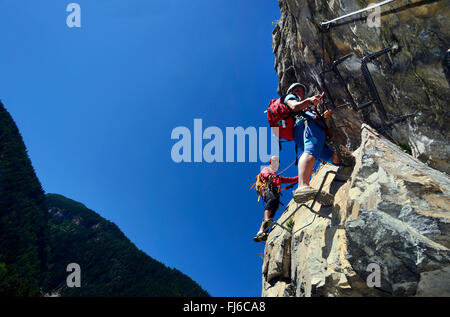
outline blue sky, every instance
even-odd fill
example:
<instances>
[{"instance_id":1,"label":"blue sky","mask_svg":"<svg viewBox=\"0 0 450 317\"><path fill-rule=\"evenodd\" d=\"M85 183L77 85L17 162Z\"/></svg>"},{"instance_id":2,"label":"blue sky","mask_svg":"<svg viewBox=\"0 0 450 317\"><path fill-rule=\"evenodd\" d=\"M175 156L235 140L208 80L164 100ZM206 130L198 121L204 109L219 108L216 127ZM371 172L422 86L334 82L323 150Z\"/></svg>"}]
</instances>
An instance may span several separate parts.
<instances>
[{"instance_id":1,"label":"blue sky","mask_svg":"<svg viewBox=\"0 0 450 317\"><path fill-rule=\"evenodd\" d=\"M262 162L228 163L173 163L170 150L177 141L171 139L172 129L184 125L193 131L194 118L203 119L203 127L216 126L225 131L225 127L266 127L267 123L264 112L270 99L276 98L277 79L271 45L274 23L280 16L277 0L177 0L155 1L133 0L77 0L81 7L81 28L69 28L66 24L66 6L72 1L52 0L37 1L17 0L0 0L0 34L2 48L0 52L0 98L18 125L38 176L46 192L61 194L80 202L117 224L137 247L169 267L174 267L188 275L214 296L260 296L263 244L255 244L252 239L263 216L263 207L250 187L260 169ZM288 144L281 153L281 169L290 164L294 156L293 145ZM284 175L294 176L296 171L294 166ZM282 201L287 202L291 195L285 195Z\"/></svg>"}]
</instances>

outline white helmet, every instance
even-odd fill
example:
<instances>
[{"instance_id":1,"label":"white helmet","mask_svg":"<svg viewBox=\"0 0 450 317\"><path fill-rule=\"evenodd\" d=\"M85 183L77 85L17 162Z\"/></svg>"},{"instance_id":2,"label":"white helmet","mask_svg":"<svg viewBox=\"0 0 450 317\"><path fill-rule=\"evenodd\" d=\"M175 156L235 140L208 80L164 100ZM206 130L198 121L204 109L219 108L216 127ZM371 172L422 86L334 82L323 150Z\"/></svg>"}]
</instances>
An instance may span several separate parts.
<instances>
[{"instance_id":1,"label":"white helmet","mask_svg":"<svg viewBox=\"0 0 450 317\"><path fill-rule=\"evenodd\" d=\"M297 87L301 87L303 89L305 97L307 94L307 90L306 86L300 83L295 83L293 84L288 88L287 93L288 94L289 94Z\"/></svg>"}]
</instances>

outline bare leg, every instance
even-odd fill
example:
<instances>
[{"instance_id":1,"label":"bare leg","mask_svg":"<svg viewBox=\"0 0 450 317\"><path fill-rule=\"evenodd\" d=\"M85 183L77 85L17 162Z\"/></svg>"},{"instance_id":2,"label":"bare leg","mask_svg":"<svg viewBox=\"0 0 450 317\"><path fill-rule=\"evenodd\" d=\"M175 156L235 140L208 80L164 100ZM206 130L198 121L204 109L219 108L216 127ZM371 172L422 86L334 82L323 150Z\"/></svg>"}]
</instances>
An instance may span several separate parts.
<instances>
[{"instance_id":1,"label":"bare leg","mask_svg":"<svg viewBox=\"0 0 450 317\"><path fill-rule=\"evenodd\" d=\"M319 203L325 206L332 205L334 200L334 196L328 193L324 192L317 194L318 191L310 187L305 187L309 185L309 181L314 167L315 161L315 157L305 152L304 152L300 158L298 170L299 170L299 182L298 189L294 193L294 201L299 204L316 198ZM333 156L333 161L340 160L335 156Z\"/></svg>"},{"instance_id":2,"label":"bare leg","mask_svg":"<svg viewBox=\"0 0 450 317\"><path fill-rule=\"evenodd\" d=\"M268 220L267 219L271 218L271 211L269 210L265 210L264 213L264 220ZM264 230L263 225L262 223L261 226L258 232L262 232Z\"/></svg>"},{"instance_id":3,"label":"bare leg","mask_svg":"<svg viewBox=\"0 0 450 317\"><path fill-rule=\"evenodd\" d=\"M301 156L299 161L298 164L299 188L303 186L309 186L309 181L314 167L315 161L315 157L308 153L304 152Z\"/></svg>"}]
</instances>

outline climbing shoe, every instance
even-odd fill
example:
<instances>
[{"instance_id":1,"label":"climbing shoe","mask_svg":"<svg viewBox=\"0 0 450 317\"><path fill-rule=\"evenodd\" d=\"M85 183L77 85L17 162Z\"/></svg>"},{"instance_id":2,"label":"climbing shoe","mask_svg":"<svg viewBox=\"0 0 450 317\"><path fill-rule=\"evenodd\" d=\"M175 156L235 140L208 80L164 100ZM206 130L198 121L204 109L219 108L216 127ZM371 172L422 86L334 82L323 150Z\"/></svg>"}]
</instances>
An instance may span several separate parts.
<instances>
[{"instance_id":1,"label":"climbing shoe","mask_svg":"<svg viewBox=\"0 0 450 317\"><path fill-rule=\"evenodd\" d=\"M300 188L299 188L293 192L293 197L295 202L299 204L301 203L305 203L310 200L313 200L316 195L319 191L309 186L305 186ZM326 192L320 192L317 198L317 200L321 205L328 206L333 204L334 200L334 196Z\"/></svg>"},{"instance_id":2,"label":"climbing shoe","mask_svg":"<svg viewBox=\"0 0 450 317\"><path fill-rule=\"evenodd\" d=\"M273 218L269 218L265 220L264 219L262 223L263 225L264 232L267 232L268 227L270 227L273 223L273 221L274 223Z\"/></svg>"},{"instance_id":3,"label":"climbing shoe","mask_svg":"<svg viewBox=\"0 0 450 317\"><path fill-rule=\"evenodd\" d=\"M252 239L256 242L266 241L267 240L268 234L264 232L258 232L256 236Z\"/></svg>"}]
</instances>

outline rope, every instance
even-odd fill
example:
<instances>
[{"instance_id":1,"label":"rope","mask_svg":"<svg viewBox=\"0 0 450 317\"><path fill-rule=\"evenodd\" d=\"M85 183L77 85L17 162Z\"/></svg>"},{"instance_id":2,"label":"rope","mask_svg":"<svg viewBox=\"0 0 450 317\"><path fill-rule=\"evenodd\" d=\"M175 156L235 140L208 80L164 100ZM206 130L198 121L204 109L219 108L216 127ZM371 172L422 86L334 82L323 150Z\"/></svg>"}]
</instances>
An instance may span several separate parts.
<instances>
[{"instance_id":1,"label":"rope","mask_svg":"<svg viewBox=\"0 0 450 317\"><path fill-rule=\"evenodd\" d=\"M299 154L297 158L296 156L296 158L292 163L279 173L277 174L280 175L286 171L288 169L300 158L301 154L300 155Z\"/></svg>"}]
</instances>

